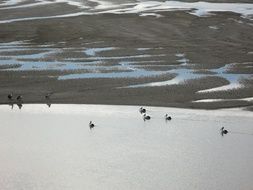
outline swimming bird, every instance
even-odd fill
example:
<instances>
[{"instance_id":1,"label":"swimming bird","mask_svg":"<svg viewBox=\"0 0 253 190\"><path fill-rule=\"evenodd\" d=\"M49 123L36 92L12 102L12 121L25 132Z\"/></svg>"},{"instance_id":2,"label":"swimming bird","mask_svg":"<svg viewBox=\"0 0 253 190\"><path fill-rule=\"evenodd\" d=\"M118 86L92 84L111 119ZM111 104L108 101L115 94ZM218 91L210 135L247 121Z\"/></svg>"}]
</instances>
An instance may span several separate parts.
<instances>
[{"instance_id":1,"label":"swimming bird","mask_svg":"<svg viewBox=\"0 0 253 190\"><path fill-rule=\"evenodd\" d=\"M140 113L143 114L141 113L146 113L146 108L145 110L142 106L139 110Z\"/></svg>"},{"instance_id":2,"label":"swimming bird","mask_svg":"<svg viewBox=\"0 0 253 190\"><path fill-rule=\"evenodd\" d=\"M9 100L12 100L13 96L13 94L11 93L9 94L7 95L9 96L7 96Z\"/></svg>"},{"instance_id":3,"label":"swimming bird","mask_svg":"<svg viewBox=\"0 0 253 190\"><path fill-rule=\"evenodd\" d=\"M223 126L220 130L221 130L221 134L223 137L223 135L228 133L228 132L226 129L225 130Z\"/></svg>"},{"instance_id":4,"label":"swimming bird","mask_svg":"<svg viewBox=\"0 0 253 190\"><path fill-rule=\"evenodd\" d=\"M18 95L16 99L19 101L21 101L23 97L20 95Z\"/></svg>"},{"instance_id":5,"label":"swimming bird","mask_svg":"<svg viewBox=\"0 0 253 190\"><path fill-rule=\"evenodd\" d=\"M171 116L170 117L167 113L165 116L165 120L171 120L172 119Z\"/></svg>"},{"instance_id":6,"label":"swimming bird","mask_svg":"<svg viewBox=\"0 0 253 190\"><path fill-rule=\"evenodd\" d=\"M93 121L90 121L89 124L90 129L94 128L95 126L96 125L91 122Z\"/></svg>"},{"instance_id":7,"label":"swimming bird","mask_svg":"<svg viewBox=\"0 0 253 190\"><path fill-rule=\"evenodd\" d=\"M144 122L146 120L150 120L152 118L148 115L144 114L143 117Z\"/></svg>"}]
</instances>

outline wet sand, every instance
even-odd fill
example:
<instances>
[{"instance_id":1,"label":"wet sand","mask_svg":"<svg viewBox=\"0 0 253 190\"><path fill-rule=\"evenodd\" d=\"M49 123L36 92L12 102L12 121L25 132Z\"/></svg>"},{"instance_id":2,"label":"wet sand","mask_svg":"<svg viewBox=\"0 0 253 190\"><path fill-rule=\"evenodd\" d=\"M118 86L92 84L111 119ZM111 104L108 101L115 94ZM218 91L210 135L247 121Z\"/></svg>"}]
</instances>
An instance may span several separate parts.
<instances>
[{"instance_id":1,"label":"wet sand","mask_svg":"<svg viewBox=\"0 0 253 190\"><path fill-rule=\"evenodd\" d=\"M159 18L152 16L140 16L136 14L125 14L119 15L111 14L85 15L72 17L25 21L1 24L0 31L0 43L19 42L29 43L29 47L48 46L56 49L52 54L48 54L47 57L29 56L34 54L32 50L1 52L1 56L11 60L17 60L11 64L3 59L0 66L0 104L10 103L7 99L7 93L23 94L25 103L45 103L44 95L50 92L54 93L51 98L51 103L76 103L167 106L212 109L230 107L243 107L252 106L253 102L238 99L253 97L252 69L253 51L253 25L253 21L238 14L229 12L220 12L208 17L199 17L190 14L186 11L174 11L172 12L158 12L163 16ZM64 4L51 4L49 9L40 6L41 14L36 7L25 13L26 8L10 10L1 10L0 15L2 20L15 18L27 14L40 16L75 12L77 7ZM190 72L202 74L200 78L191 77L186 81L182 80L179 84L139 88L124 88L129 86L164 81L175 78L178 74L172 69L185 69ZM247 74L247 80L239 81L240 76L234 83L241 88L219 91L198 93L202 91L228 85L231 79L223 76L226 72L239 75ZM145 76L140 77L98 78L105 73L127 74L134 67L140 73L145 70ZM81 64L90 64L91 60L98 68L92 68L93 77L80 79L58 80L62 77L90 73L91 69L87 66L77 66L73 67L72 63ZM99 52L93 57L85 53L84 48L100 48L103 47L115 47L119 49ZM231 101L211 102L193 102L202 99L232 99ZM221 75L213 73L215 69L223 68L228 65L230 66L228 71L224 70ZM119 65L122 61L132 61L130 67ZM30 66L30 71L27 63L32 62L36 64ZM50 65L41 69L44 62ZM182 58L175 56L178 54L185 54ZM38 49L38 52L42 53L47 50ZM24 62L24 70L19 70ZM66 59L71 59L70 63L66 63ZM52 61L55 65L51 66Z\"/></svg>"}]
</instances>

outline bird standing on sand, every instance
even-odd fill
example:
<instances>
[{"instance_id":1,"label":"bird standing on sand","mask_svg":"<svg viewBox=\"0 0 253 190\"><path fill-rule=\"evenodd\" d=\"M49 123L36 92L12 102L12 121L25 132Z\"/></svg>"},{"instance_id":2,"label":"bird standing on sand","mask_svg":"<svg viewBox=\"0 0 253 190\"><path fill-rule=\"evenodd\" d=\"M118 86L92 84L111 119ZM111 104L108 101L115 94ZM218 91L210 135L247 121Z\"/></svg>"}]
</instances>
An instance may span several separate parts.
<instances>
[{"instance_id":1,"label":"bird standing on sand","mask_svg":"<svg viewBox=\"0 0 253 190\"><path fill-rule=\"evenodd\" d=\"M150 120L152 118L148 115L144 114L143 117L144 122L146 120Z\"/></svg>"},{"instance_id":2,"label":"bird standing on sand","mask_svg":"<svg viewBox=\"0 0 253 190\"><path fill-rule=\"evenodd\" d=\"M165 116L165 120L168 121L166 120L171 120L172 119L171 116L170 117L167 113Z\"/></svg>"},{"instance_id":3,"label":"bird standing on sand","mask_svg":"<svg viewBox=\"0 0 253 190\"><path fill-rule=\"evenodd\" d=\"M90 130L91 129L95 127L95 126L92 122L91 120L89 123Z\"/></svg>"},{"instance_id":4,"label":"bird standing on sand","mask_svg":"<svg viewBox=\"0 0 253 190\"><path fill-rule=\"evenodd\" d=\"M143 114L141 113L146 113L146 108L145 110L142 106L139 110L140 113Z\"/></svg>"},{"instance_id":5,"label":"bird standing on sand","mask_svg":"<svg viewBox=\"0 0 253 190\"><path fill-rule=\"evenodd\" d=\"M23 103L17 103L17 105L19 108L20 109L21 109L23 105L21 104Z\"/></svg>"},{"instance_id":6,"label":"bird standing on sand","mask_svg":"<svg viewBox=\"0 0 253 190\"><path fill-rule=\"evenodd\" d=\"M11 93L9 94L7 95L9 96L7 96L9 100L12 100L13 96L13 94Z\"/></svg>"},{"instance_id":7,"label":"bird standing on sand","mask_svg":"<svg viewBox=\"0 0 253 190\"><path fill-rule=\"evenodd\" d=\"M45 99L49 100L52 94L53 93L49 93L45 95Z\"/></svg>"},{"instance_id":8,"label":"bird standing on sand","mask_svg":"<svg viewBox=\"0 0 253 190\"><path fill-rule=\"evenodd\" d=\"M226 129L225 130L223 126L220 130L221 130L221 134L223 137L223 135L228 133L228 132Z\"/></svg>"}]
</instances>

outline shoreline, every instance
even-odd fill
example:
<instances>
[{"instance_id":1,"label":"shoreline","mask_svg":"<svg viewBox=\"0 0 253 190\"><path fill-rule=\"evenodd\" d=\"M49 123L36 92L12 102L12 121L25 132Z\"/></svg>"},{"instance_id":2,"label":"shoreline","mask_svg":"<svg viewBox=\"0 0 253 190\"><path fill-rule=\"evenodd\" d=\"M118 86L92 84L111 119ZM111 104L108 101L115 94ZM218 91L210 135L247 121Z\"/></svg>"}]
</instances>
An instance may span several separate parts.
<instances>
[{"instance_id":1,"label":"shoreline","mask_svg":"<svg viewBox=\"0 0 253 190\"><path fill-rule=\"evenodd\" d=\"M180 105L182 106L172 105L165 106L163 105L157 105L149 104L151 105L137 104L107 104L99 103L101 104L87 103L80 103L68 102L70 103L59 102L53 103L55 102L35 102L27 103L14 102L10 103L0 103L0 106L14 106L20 104L22 105L22 108L19 108L20 110L23 109L23 106L30 105L44 105L50 109L52 107L50 106L59 105L75 105L86 106L84 105L91 106L101 106L128 107L148 107L159 108L178 109L182 109L198 111L224 111L238 110L243 111L253 111L253 107L252 105L240 106L233 106L214 108L206 108L205 106L201 107L195 107ZM49 103L50 107L48 105Z\"/></svg>"}]
</instances>

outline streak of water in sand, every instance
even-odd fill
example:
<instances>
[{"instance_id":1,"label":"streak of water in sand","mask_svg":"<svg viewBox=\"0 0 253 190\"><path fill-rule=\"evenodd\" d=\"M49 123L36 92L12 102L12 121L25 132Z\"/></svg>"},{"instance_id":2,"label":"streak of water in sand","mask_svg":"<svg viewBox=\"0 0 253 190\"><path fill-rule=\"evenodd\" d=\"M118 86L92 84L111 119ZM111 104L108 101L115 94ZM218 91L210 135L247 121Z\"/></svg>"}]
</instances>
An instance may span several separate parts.
<instances>
[{"instance_id":1,"label":"streak of water in sand","mask_svg":"<svg viewBox=\"0 0 253 190\"><path fill-rule=\"evenodd\" d=\"M42 17L37 16L33 16L25 18L16 18L5 20L0 20L0 24L7 23L22 21L37 20L44 19L59 18L72 17L84 15L105 14L105 13L116 14L138 14L141 16L150 16L163 17L157 12L172 11L181 10L189 12L191 14L198 16L205 16L209 15L214 12L232 12L240 14L244 17L249 17L253 15L253 4L247 3L222 3L200 2L192 2L170 1L130 1L119 3L112 1L101 1L99 0L81 1L57 0L53 1L41 1L29 3L19 4L23 1L11 1L13 0L0 4L0 9L9 9L30 8L43 5L55 3L66 3L72 6L76 6L80 8L80 11L71 13L58 15L54 16L50 15Z\"/></svg>"}]
</instances>

